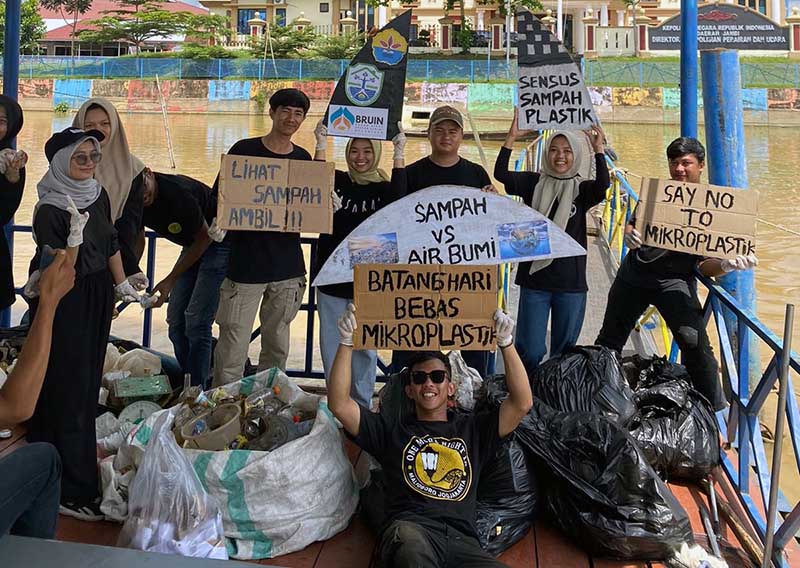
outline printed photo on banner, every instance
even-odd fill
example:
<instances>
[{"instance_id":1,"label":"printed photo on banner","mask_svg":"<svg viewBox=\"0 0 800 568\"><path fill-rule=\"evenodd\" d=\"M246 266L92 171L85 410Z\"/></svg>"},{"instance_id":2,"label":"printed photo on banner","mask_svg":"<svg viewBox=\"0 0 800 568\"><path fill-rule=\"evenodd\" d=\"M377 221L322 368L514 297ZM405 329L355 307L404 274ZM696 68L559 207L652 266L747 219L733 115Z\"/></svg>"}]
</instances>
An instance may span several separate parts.
<instances>
[{"instance_id":1,"label":"printed photo on banner","mask_svg":"<svg viewBox=\"0 0 800 568\"><path fill-rule=\"evenodd\" d=\"M390 264L397 263L399 259L398 255L397 238L396 233L387 233L371 236L357 237L353 237L347 240L351 267L360 264Z\"/></svg>"},{"instance_id":2,"label":"printed photo on banner","mask_svg":"<svg viewBox=\"0 0 800 568\"><path fill-rule=\"evenodd\" d=\"M594 124L599 124L590 95L584 83L580 68L573 60L560 41L529 11L517 12L518 82L519 128L523 130L583 130Z\"/></svg>"},{"instance_id":3,"label":"printed photo on banner","mask_svg":"<svg viewBox=\"0 0 800 568\"><path fill-rule=\"evenodd\" d=\"M644 244L664 249L717 258L730 258L740 255L755 254L756 223L758 211L758 191L727 187L648 178L642 178L640 190L640 199L635 212L635 225L641 234Z\"/></svg>"},{"instance_id":4,"label":"printed photo on banner","mask_svg":"<svg viewBox=\"0 0 800 568\"><path fill-rule=\"evenodd\" d=\"M383 140L391 140L399 131L397 125L402 119L411 15L412 11L408 10L392 20L371 38L367 42L351 61L335 88L327 109L325 121L329 136Z\"/></svg>"},{"instance_id":5,"label":"printed photo on banner","mask_svg":"<svg viewBox=\"0 0 800 568\"><path fill-rule=\"evenodd\" d=\"M546 255L550 253L550 245L547 222L542 221L520 223L506 223L498 226L497 229L501 258L506 261L520 258L527 258Z\"/></svg>"}]
</instances>

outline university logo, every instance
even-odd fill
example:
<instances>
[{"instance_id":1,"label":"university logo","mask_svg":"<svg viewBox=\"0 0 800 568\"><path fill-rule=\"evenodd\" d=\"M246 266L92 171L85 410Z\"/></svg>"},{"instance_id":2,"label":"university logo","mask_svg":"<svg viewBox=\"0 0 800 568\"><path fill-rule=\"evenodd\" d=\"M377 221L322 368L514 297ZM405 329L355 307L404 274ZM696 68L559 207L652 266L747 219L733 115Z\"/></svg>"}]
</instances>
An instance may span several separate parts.
<instances>
[{"instance_id":1,"label":"university logo","mask_svg":"<svg viewBox=\"0 0 800 568\"><path fill-rule=\"evenodd\" d=\"M472 472L465 442L459 438L449 439L427 436L413 437L404 450L403 455L403 476L410 487L424 496L439 500L460 501L466 496L471 485Z\"/></svg>"},{"instance_id":2,"label":"university logo","mask_svg":"<svg viewBox=\"0 0 800 568\"><path fill-rule=\"evenodd\" d=\"M372 46L373 56L376 61L382 63L389 65L396 65L402 61L408 49L408 44L406 39L398 32L392 29L387 29L376 34L372 39Z\"/></svg>"},{"instance_id":3,"label":"university logo","mask_svg":"<svg viewBox=\"0 0 800 568\"><path fill-rule=\"evenodd\" d=\"M340 107L332 113L329 119L329 123L335 130L346 131L350 130L355 122L355 116L345 107Z\"/></svg>"},{"instance_id":4,"label":"university logo","mask_svg":"<svg viewBox=\"0 0 800 568\"><path fill-rule=\"evenodd\" d=\"M348 99L353 103L360 106L368 106L376 101L380 96L384 77L384 73L378 70L375 66L367 64L359 63L348 67L345 83L345 92Z\"/></svg>"}]
</instances>

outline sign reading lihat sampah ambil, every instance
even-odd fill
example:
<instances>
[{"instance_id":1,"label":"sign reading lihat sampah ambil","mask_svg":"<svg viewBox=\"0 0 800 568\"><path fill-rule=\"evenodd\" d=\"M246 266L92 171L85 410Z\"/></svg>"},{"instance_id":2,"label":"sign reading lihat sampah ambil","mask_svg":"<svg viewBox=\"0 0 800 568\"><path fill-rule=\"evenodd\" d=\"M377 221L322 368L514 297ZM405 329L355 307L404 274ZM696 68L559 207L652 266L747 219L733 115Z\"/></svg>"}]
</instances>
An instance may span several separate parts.
<instances>
[{"instance_id":1,"label":"sign reading lihat sampah ambil","mask_svg":"<svg viewBox=\"0 0 800 568\"><path fill-rule=\"evenodd\" d=\"M424 350L432 349L443 350L462 349L493 350L497 341L493 317L496 308L498 287L496 266L454 266L432 265L363 264L355 267L354 288L354 301L357 311L358 326L354 334L354 346L358 349Z\"/></svg>"},{"instance_id":2,"label":"sign reading lihat sampah ambil","mask_svg":"<svg viewBox=\"0 0 800 568\"><path fill-rule=\"evenodd\" d=\"M599 122L595 114L590 95L586 89L580 69L558 39L550 33L531 12L522 11L517 13L518 84L519 96L519 128L524 129L544 130L548 129L563 130L585 129Z\"/></svg>"},{"instance_id":3,"label":"sign reading lihat sampah ambil","mask_svg":"<svg viewBox=\"0 0 800 568\"><path fill-rule=\"evenodd\" d=\"M737 4L713 3L703 5L698 8L698 49L770 50L789 51L789 29L781 26L759 12ZM681 28L680 13L649 30L649 50L679 50Z\"/></svg>"},{"instance_id":4,"label":"sign reading lihat sampah ambil","mask_svg":"<svg viewBox=\"0 0 800 568\"><path fill-rule=\"evenodd\" d=\"M639 203L636 208L635 223L645 245L708 257L721 258L732 258L738 255L754 254L756 223L758 204L758 191L727 187L656 179L644 178L641 185Z\"/></svg>"},{"instance_id":5,"label":"sign reading lihat sampah ambil","mask_svg":"<svg viewBox=\"0 0 800 568\"><path fill-rule=\"evenodd\" d=\"M334 184L335 164L327 162L287 160L225 154L221 158L217 220L220 228L227 230L327 233L332 233L333 206L331 196Z\"/></svg>"}]
</instances>

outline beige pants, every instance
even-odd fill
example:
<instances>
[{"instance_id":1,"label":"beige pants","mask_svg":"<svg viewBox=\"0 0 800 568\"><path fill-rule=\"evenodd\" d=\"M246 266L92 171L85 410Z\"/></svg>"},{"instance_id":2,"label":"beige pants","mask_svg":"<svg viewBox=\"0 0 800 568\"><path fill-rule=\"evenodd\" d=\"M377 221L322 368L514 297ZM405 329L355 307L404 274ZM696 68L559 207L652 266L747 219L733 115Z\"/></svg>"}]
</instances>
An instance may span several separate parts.
<instances>
[{"instance_id":1,"label":"beige pants","mask_svg":"<svg viewBox=\"0 0 800 568\"><path fill-rule=\"evenodd\" d=\"M227 278L223 281L220 291L220 302L216 317L219 328L219 337L214 356L213 385L217 386L235 381L242 378L256 314L259 311L261 328L261 350L258 363L259 370L275 367L285 369L290 345L290 325L300 309L306 285L305 276L262 284L237 283Z\"/></svg>"}]
</instances>

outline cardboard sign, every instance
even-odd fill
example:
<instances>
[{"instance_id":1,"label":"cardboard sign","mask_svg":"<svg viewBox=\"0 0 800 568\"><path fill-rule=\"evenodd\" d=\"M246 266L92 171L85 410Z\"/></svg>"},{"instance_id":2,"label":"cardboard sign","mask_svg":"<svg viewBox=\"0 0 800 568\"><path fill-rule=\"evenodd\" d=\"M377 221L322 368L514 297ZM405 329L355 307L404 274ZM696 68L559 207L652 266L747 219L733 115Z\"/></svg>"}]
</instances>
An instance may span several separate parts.
<instances>
[{"instance_id":1,"label":"cardboard sign","mask_svg":"<svg viewBox=\"0 0 800 568\"><path fill-rule=\"evenodd\" d=\"M708 257L727 258L754 253L758 202L758 191L710 185L648 178L644 178L641 185L640 200L636 210L636 226L645 245Z\"/></svg>"},{"instance_id":2,"label":"cardboard sign","mask_svg":"<svg viewBox=\"0 0 800 568\"><path fill-rule=\"evenodd\" d=\"M568 130L585 129L594 124L599 124L589 93L585 86L580 68L572 59L560 41L547 30L533 14L527 11L517 13L517 24L519 115L519 129L548 130Z\"/></svg>"},{"instance_id":3,"label":"cardboard sign","mask_svg":"<svg viewBox=\"0 0 800 568\"><path fill-rule=\"evenodd\" d=\"M363 264L355 267L354 294L358 325L354 338L354 348L359 349L423 350L447 350L460 349L493 350L497 344L493 316L497 306L497 268L493 266L468 266Z\"/></svg>"},{"instance_id":4,"label":"cardboard sign","mask_svg":"<svg viewBox=\"0 0 800 568\"><path fill-rule=\"evenodd\" d=\"M414 264L485 265L585 255L585 251L575 240L544 216L528 206L507 197L462 186L435 186L414 193L385 207L360 224L332 253L313 282L314 286L353 281L353 266L361 264Z\"/></svg>"},{"instance_id":5,"label":"cardboard sign","mask_svg":"<svg viewBox=\"0 0 800 568\"><path fill-rule=\"evenodd\" d=\"M329 136L389 140L399 133L397 123L402 120L411 18L411 10L407 10L392 20L372 37L367 38L366 43L351 61L335 88L324 118Z\"/></svg>"},{"instance_id":6,"label":"cardboard sign","mask_svg":"<svg viewBox=\"0 0 800 568\"><path fill-rule=\"evenodd\" d=\"M220 228L227 230L326 233L332 233L333 206L331 196L334 185L335 163L291 160L232 155L225 154L221 159L217 218Z\"/></svg>"}]
</instances>

